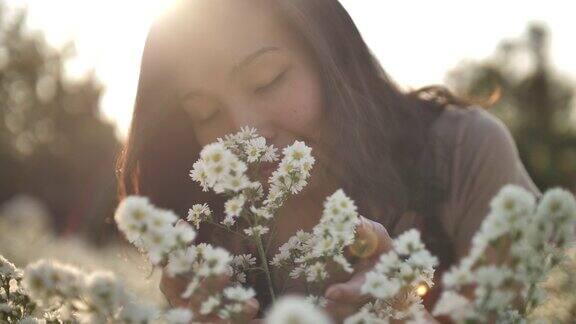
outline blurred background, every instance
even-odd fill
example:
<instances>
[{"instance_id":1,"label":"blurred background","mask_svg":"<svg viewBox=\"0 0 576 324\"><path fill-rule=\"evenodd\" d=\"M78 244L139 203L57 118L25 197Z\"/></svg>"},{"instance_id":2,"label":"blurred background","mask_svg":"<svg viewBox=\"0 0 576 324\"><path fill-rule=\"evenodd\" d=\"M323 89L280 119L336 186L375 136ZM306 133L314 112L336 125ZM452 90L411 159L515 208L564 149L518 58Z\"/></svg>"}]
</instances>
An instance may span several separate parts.
<instances>
[{"instance_id":1,"label":"blurred background","mask_svg":"<svg viewBox=\"0 0 576 324\"><path fill-rule=\"evenodd\" d=\"M51 256L86 267L105 268L127 274L137 269L142 276L128 276L136 291L143 290L153 299L160 299L155 285L142 285L143 280L152 284L157 279L137 254L126 248L118 249L118 238L109 220L117 203L115 197L114 161L127 133L135 95L141 54L147 31L153 19L171 5L172 1L152 0L0 0L0 253L21 266L40 257ZM416 1L397 2L342 0L374 53L391 76L406 90L430 84L444 84L458 94L483 105L507 124L515 138L522 160L541 191L557 185L576 191L576 55L574 9L573 1L465 1L447 0L430 2Z\"/></svg>"}]
</instances>

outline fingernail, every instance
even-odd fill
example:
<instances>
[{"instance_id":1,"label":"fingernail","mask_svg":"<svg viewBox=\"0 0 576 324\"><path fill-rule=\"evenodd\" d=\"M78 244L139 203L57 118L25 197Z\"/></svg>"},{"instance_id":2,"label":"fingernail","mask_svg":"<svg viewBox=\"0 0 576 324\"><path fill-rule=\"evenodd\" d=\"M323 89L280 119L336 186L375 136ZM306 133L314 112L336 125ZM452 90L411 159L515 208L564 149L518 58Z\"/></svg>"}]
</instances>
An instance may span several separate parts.
<instances>
[{"instance_id":1,"label":"fingernail","mask_svg":"<svg viewBox=\"0 0 576 324\"><path fill-rule=\"evenodd\" d=\"M176 225L179 225L185 222L183 219L179 219L176 223Z\"/></svg>"},{"instance_id":2,"label":"fingernail","mask_svg":"<svg viewBox=\"0 0 576 324\"><path fill-rule=\"evenodd\" d=\"M335 300L340 298L342 294L341 290L339 289L329 289L326 294L326 297L329 299Z\"/></svg>"}]
</instances>

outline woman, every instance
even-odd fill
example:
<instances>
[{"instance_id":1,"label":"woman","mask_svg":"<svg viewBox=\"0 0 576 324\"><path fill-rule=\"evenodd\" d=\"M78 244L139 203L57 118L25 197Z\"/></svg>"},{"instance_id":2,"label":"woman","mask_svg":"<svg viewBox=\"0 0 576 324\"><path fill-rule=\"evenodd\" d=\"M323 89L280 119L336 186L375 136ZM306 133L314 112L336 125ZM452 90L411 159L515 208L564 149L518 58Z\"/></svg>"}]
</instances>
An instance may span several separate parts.
<instances>
[{"instance_id":1,"label":"woman","mask_svg":"<svg viewBox=\"0 0 576 324\"><path fill-rule=\"evenodd\" d=\"M312 147L317 160L308 188L289 201L276 219L279 230L271 254L298 229L308 230L317 223L324 198L341 187L358 203L360 213L366 216L362 227L378 234L380 252L385 251L391 238L412 227L420 229L427 247L440 258L442 270L467 254L471 238L486 214L490 199L507 183L522 185L539 196L539 191L525 171L510 133L500 121L478 107L467 105L439 87L430 87L407 93L400 90L385 73L364 42L349 15L337 0L188 0L181 2L157 21L151 30L145 47L131 131L119 165L121 195L137 193L148 196L156 204L184 215L193 203L207 201L214 207L222 205L218 198L200 191L187 175L202 146L243 126L252 126L278 148L301 139ZM354 276L332 284L326 292L329 303L327 309L337 320L350 315L364 302L358 292L369 262L357 266ZM201 229L199 239L218 243L234 251L243 249L226 234L208 226ZM186 283L180 279L163 276L162 291L173 304L188 304L177 296ZM265 289L258 289L260 310L265 309L268 300ZM425 296L428 307L434 302L438 287ZM254 302L248 312L254 312L259 306ZM264 179L271 170L264 170L261 175Z\"/></svg>"}]
</instances>

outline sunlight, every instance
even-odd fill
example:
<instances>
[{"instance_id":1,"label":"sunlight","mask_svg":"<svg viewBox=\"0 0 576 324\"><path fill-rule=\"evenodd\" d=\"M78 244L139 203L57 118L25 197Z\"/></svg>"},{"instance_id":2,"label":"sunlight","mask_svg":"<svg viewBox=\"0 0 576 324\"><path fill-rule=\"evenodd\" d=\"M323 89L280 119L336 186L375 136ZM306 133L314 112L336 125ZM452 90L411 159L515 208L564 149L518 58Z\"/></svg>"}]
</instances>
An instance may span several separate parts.
<instances>
[{"instance_id":1,"label":"sunlight","mask_svg":"<svg viewBox=\"0 0 576 324\"><path fill-rule=\"evenodd\" d=\"M97 77L105 87L105 91L101 99L102 115L116 124L118 137L125 137L130 122L137 84L142 51L148 30L154 19L174 6L177 0L125 0L121 1L109 0L94 1L90 0L7 0L7 4L13 7L28 7L28 25L31 30L41 30L45 36L46 40L56 48L60 48L69 41L74 40L77 56L66 63L66 75L72 79L82 79L89 71L94 70Z\"/></svg>"},{"instance_id":2,"label":"sunlight","mask_svg":"<svg viewBox=\"0 0 576 324\"><path fill-rule=\"evenodd\" d=\"M573 45L572 38L573 23L566 2L556 1L545 7L531 1L520 7L512 3L503 4L494 0L490 0L477 8L480 12L474 17L452 15L442 11L430 16L435 7L413 1L400 2L391 7L381 2L369 3L350 0L341 0L354 19L368 44L389 74L404 88L442 83L446 72L464 58L476 59L488 56L501 39L520 35L529 21L538 20L548 24L553 33L554 41L551 49L554 65L572 77L576 74L576 66L573 59L576 49ZM120 137L125 138L131 117L145 37L152 21L175 4L178 0L51 0L3 0L11 6L29 5L29 27L43 32L48 42L57 47L69 40L75 40L78 58L67 64L67 73L73 77L80 77L92 69L106 87L101 103L103 116L115 123ZM441 6L465 13L466 6L455 0L445 0ZM495 13L488 11L497 4L503 8ZM421 59L418 53L426 52L426 59ZM426 26L427 34L422 34L422 26ZM487 16L491 17L489 25L484 21ZM443 35L445 37L429 37L425 35ZM414 12L414 6L420 6L421 10ZM394 30L403 30L400 34Z\"/></svg>"}]
</instances>

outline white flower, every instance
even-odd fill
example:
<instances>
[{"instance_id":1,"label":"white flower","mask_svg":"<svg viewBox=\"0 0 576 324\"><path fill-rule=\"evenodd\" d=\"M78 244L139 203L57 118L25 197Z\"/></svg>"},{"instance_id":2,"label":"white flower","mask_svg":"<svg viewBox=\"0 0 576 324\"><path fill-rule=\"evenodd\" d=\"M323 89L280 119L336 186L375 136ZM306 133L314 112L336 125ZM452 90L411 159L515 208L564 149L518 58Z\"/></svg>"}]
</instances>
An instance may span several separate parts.
<instances>
[{"instance_id":1,"label":"white flower","mask_svg":"<svg viewBox=\"0 0 576 324\"><path fill-rule=\"evenodd\" d=\"M283 149L283 153L287 161L296 166L303 169L304 172L309 172L311 168L315 161L311 154L311 148L307 146L304 142L299 141L295 141L293 144Z\"/></svg>"},{"instance_id":2,"label":"white flower","mask_svg":"<svg viewBox=\"0 0 576 324\"><path fill-rule=\"evenodd\" d=\"M276 254L270 262L270 265L278 267L282 265L286 261L290 260L290 251L287 249L281 250L284 245L280 247L280 251Z\"/></svg>"},{"instance_id":3,"label":"white flower","mask_svg":"<svg viewBox=\"0 0 576 324\"><path fill-rule=\"evenodd\" d=\"M245 149L245 153L247 157L247 162L252 163L258 161L266 149L266 142L265 138L261 137L257 137L248 141L246 146Z\"/></svg>"},{"instance_id":4,"label":"white flower","mask_svg":"<svg viewBox=\"0 0 576 324\"><path fill-rule=\"evenodd\" d=\"M395 296L399 291L401 287L399 282L397 279L391 278L389 279L382 275L374 272L368 272L364 283L361 288L362 293L371 295L377 298L382 299L390 298Z\"/></svg>"},{"instance_id":5,"label":"white flower","mask_svg":"<svg viewBox=\"0 0 576 324\"><path fill-rule=\"evenodd\" d=\"M1 255L0 256L0 277L3 276L7 278L20 278L22 275L22 273L16 266L6 259Z\"/></svg>"},{"instance_id":6,"label":"white flower","mask_svg":"<svg viewBox=\"0 0 576 324\"><path fill-rule=\"evenodd\" d=\"M207 300L202 303L200 307L200 314L205 315L207 315L215 311L220 304L220 298L217 296L210 296Z\"/></svg>"},{"instance_id":7,"label":"white flower","mask_svg":"<svg viewBox=\"0 0 576 324\"><path fill-rule=\"evenodd\" d=\"M406 261L411 265L422 269L434 271L432 269L438 265L438 257L432 256L428 250L423 249L414 253L410 255L409 259Z\"/></svg>"},{"instance_id":8,"label":"white flower","mask_svg":"<svg viewBox=\"0 0 576 324\"><path fill-rule=\"evenodd\" d=\"M217 143L212 143L204 146L200 153L201 159L205 161L209 165L225 164L230 156L229 153L232 153L221 143L215 142Z\"/></svg>"},{"instance_id":9,"label":"white flower","mask_svg":"<svg viewBox=\"0 0 576 324\"><path fill-rule=\"evenodd\" d=\"M182 222L176 224L174 228L173 234L175 237L177 242L178 242L185 245L191 243L195 238L196 237L196 233L192 227L192 226L187 223L182 221Z\"/></svg>"},{"instance_id":10,"label":"white flower","mask_svg":"<svg viewBox=\"0 0 576 324\"><path fill-rule=\"evenodd\" d=\"M222 248L218 247L213 247L209 246L201 251L203 260L198 269L198 274L201 276L207 276L224 274L227 271L228 265L232 258L229 252Z\"/></svg>"},{"instance_id":11,"label":"white flower","mask_svg":"<svg viewBox=\"0 0 576 324\"><path fill-rule=\"evenodd\" d=\"M257 132L258 132L256 128L248 126L242 126L239 132L232 136L237 141L245 141L253 138L257 136Z\"/></svg>"},{"instance_id":12,"label":"white flower","mask_svg":"<svg viewBox=\"0 0 576 324\"><path fill-rule=\"evenodd\" d=\"M245 229L244 230L245 234L249 236L254 236L254 237L263 235L269 232L269 228L261 225L259 225Z\"/></svg>"},{"instance_id":13,"label":"white flower","mask_svg":"<svg viewBox=\"0 0 576 324\"><path fill-rule=\"evenodd\" d=\"M119 316L119 320L123 323L151 323L157 318L159 314L157 309L151 305L137 304L132 301L128 303L123 307L121 309Z\"/></svg>"},{"instance_id":14,"label":"white flower","mask_svg":"<svg viewBox=\"0 0 576 324\"><path fill-rule=\"evenodd\" d=\"M301 265L296 267L289 273L290 278L295 279L299 278L301 275L306 273L307 271L306 267L303 265Z\"/></svg>"},{"instance_id":15,"label":"white flower","mask_svg":"<svg viewBox=\"0 0 576 324\"><path fill-rule=\"evenodd\" d=\"M193 317L193 313L188 309L182 308L174 308L165 313L164 316L165 322L168 324L189 324Z\"/></svg>"},{"instance_id":16,"label":"white flower","mask_svg":"<svg viewBox=\"0 0 576 324\"><path fill-rule=\"evenodd\" d=\"M324 208L325 212L333 216L338 216L344 214L354 214L357 212L357 208L353 200L346 195L342 189L339 189L326 199L324 203Z\"/></svg>"},{"instance_id":17,"label":"white flower","mask_svg":"<svg viewBox=\"0 0 576 324\"><path fill-rule=\"evenodd\" d=\"M274 162L278 160L278 158L277 149L272 145L268 146L267 146L261 158L261 161L264 162Z\"/></svg>"},{"instance_id":18,"label":"white flower","mask_svg":"<svg viewBox=\"0 0 576 324\"><path fill-rule=\"evenodd\" d=\"M206 180L205 182L208 187L215 187L220 182L226 179L230 174L231 168L238 167L244 168L241 161L221 143L213 143L205 146L200 153L200 157L205 162L201 166L206 176ZM220 190L214 188L215 192L219 193ZM200 173L192 171L195 176Z\"/></svg>"},{"instance_id":19,"label":"white flower","mask_svg":"<svg viewBox=\"0 0 576 324\"><path fill-rule=\"evenodd\" d=\"M146 218L145 221L146 225L150 228L160 230L170 227L179 219L177 215L171 211L157 208L155 213L153 213Z\"/></svg>"},{"instance_id":20,"label":"white flower","mask_svg":"<svg viewBox=\"0 0 576 324\"><path fill-rule=\"evenodd\" d=\"M400 260L397 254L393 251L389 251L388 253L385 253L380 256L379 261L375 266L375 270L380 273L386 274L386 273L390 272L390 270L398 268L400 263Z\"/></svg>"},{"instance_id":21,"label":"white flower","mask_svg":"<svg viewBox=\"0 0 576 324\"><path fill-rule=\"evenodd\" d=\"M342 254L338 254L333 257L333 260L339 265L340 265L345 272L352 273L353 271L353 269L351 265L348 261Z\"/></svg>"},{"instance_id":22,"label":"white flower","mask_svg":"<svg viewBox=\"0 0 576 324\"><path fill-rule=\"evenodd\" d=\"M65 298L76 298L84 287L85 283L81 272L76 268L67 265L63 265L52 261L40 260L30 264L24 270L23 286L28 291L31 298L41 305L48 304L54 296L62 296Z\"/></svg>"},{"instance_id":23,"label":"white flower","mask_svg":"<svg viewBox=\"0 0 576 324\"><path fill-rule=\"evenodd\" d=\"M483 305L485 309L490 310L503 311L512 301L515 295L514 291L503 289L488 289L484 286L478 286L475 290L476 298L479 300L486 300L486 304Z\"/></svg>"},{"instance_id":24,"label":"white flower","mask_svg":"<svg viewBox=\"0 0 576 324\"><path fill-rule=\"evenodd\" d=\"M237 286L233 287L228 287L224 289L223 293L226 298L232 300L240 302L244 302L254 297L255 295L255 291L251 288L245 288L240 286Z\"/></svg>"},{"instance_id":25,"label":"white flower","mask_svg":"<svg viewBox=\"0 0 576 324\"><path fill-rule=\"evenodd\" d=\"M314 233L318 236L315 239L314 251L314 255L319 257L325 255L330 255L334 253L339 253L339 247L340 249L339 243L337 239L330 235L329 228L324 228L319 226L314 228L315 231L320 233ZM327 236L321 236L325 234Z\"/></svg>"},{"instance_id":26,"label":"white flower","mask_svg":"<svg viewBox=\"0 0 576 324\"><path fill-rule=\"evenodd\" d=\"M469 284L473 279L473 275L469 268L461 266L459 267L453 266L450 270L443 275L442 280L443 284L447 289L458 288L465 285Z\"/></svg>"},{"instance_id":27,"label":"white flower","mask_svg":"<svg viewBox=\"0 0 576 324\"><path fill-rule=\"evenodd\" d=\"M125 294L123 285L115 276L115 275L109 272L94 272L89 275L87 279L86 299L91 306L99 310L100 313L107 314L113 314L123 303L127 296Z\"/></svg>"},{"instance_id":28,"label":"white flower","mask_svg":"<svg viewBox=\"0 0 576 324\"><path fill-rule=\"evenodd\" d=\"M254 257L250 254L243 254L241 255L237 255L233 257L232 264L237 267L244 269L246 269L256 264L256 258Z\"/></svg>"},{"instance_id":29,"label":"white flower","mask_svg":"<svg viewBox=\"0 0 576 324\"><path fill-rule=\"evenodd\" d=\"M306 297L306 301L313 305L317 307L325 307L327 304L327 300L326 298L321 296L310 295Z\"/></svg>"},{"instance_id":30,"label":"white flower","mask_svg":"<svg viewBox=\"0 0 576 324\"><path fill-rule=\"evenodd\" d=\"M273 216L268 209L263 207L261 208L257 208L253 206L251 206L250 209L251 212L256 216L263 219L268 220L272 218Z\"/></svg>"},{"instance_id":31,"label":"white flower","mask_svg":"<svg viewBox=\"0 0 576 324\"><path fill-rule=\"evenodd\" d=\"M208 175L206 171L206 165L205 161L201 160L197 160L193 165L193 168L191 169L190 174L189 174L193 181L198 182L202 188L203 191L206 192L209 190L208 177Z\"/></svg>"},{"instance_id":32,"label":"white flower","mask_svg":"<svg viewBox=\"0 0 576 324\"><path fill-rule=\"evenodd\" d=\"M244 196L244 195L241 194L228 200L225 204L225 210L226 216L231 217L239 217L239 216L243 209L246 200Z\"/></svg>"},{"instance_id":33,"label":"white flower","mask_svg":"<svg viewBox=\"0 0 576 324\"><path fill-rule=\"evenodd\" d=\"M310 266L306 269L306 273L307 275L306 280L309 282L318 282L322 281L328 277L328 274L325 267L325 264L321 262L316 262L316 263Z\"/></svg>"},{"instance_id":34,"label":"white flower","mask_svg":"<svg viewBox=\"0 0 576 324\"><path fill-rule=\"evenodd\" d=\"M235 176L242 175L248 170L248 166L234 154L230 154L229 157L228 161L227 161L230 173L228 176Z\"/></svg>"},{"instance_id":35,"label":"white flower","mask_svg":"<svg viewBox=\"0 0 576 324\"><path fill-rule=\"evenodd\" d=\"M503 284L505 280L512 277L512 273L509 269L505 267L501 267L494 265L490 264L490 265L480 267L475 271L474 278L479 284L489 286L494 288L498 288Z\"/></svg>"},{"instance_id":36,"label":"white flower","mask_svg":"<svg viewBox=\"0 0 576 324\"><path fill-rule=\"evenodd\" d=\"M123 199L116 209L114 217L119 229L124 233L129 241L133 243L138 239L145 229L146 220L156 213L157 211L150 203L147 198L138 196L130 196L124 199Z\"/></svg>"},{"instance_id":37,"label":"white flower","mask_svg":"<svg viewBox=\"0 0 576 324\"><path fill-rule=\"evenodd\" d=\"M222 185L222 190L218 191L222 191L229 190L235 192L239 192L247 188L251 185L251 183L248 177L244 174L238 174L234 175L231 175L227 177L226 178L223 182Z\"/></svg>"},{"instance_id":38,"label":"white flower","mask_svg":"<svg viewBox=\"0 0 576 324\"><path fill-rule=\"evenodd\" d=\"M420 250L424 248L424 246L420 238L420 232L414 229L412 229L405 232L393 241L393 246L395 251L399 254L404 255L408 255L412 253Z\"/></svg>"},{"instance_id":39,"label":"white flower","mask_svg":"<svg viewBox=\"0 0 576 324\"><path fill-rule=\"evenodd\" d=\"M244 284L242 283L246 283L246 274L243 272L236 272L234 277L233 280L235 280L239 283Z\"/></svg>"},{"instance_id":40,"label":"white flower","mask_svg":"<svg viewBox=\"0 0 576 324\"><path fill-rule=\"evenodd\" d=\"M553 219L555 220L568 217L576 218L576 202L572 193L560 188L555 188L547 191L543 196L537 208L537 214L541 220L547 220Z\"/></svg>"},{"instance_id":41,"label":"white flower","mask_svg":"<svg viewBox=\"0 0 576 324\"><path fill-rule=\"evenodd\" d=\"M353 243L355 236L356 227L360 220L356 211L356 207L353 201L345 195L341 188L325 200L323 214L318 225L313 228L314 240L314 253L316 256L341 254L344 247Z\"/></svg>"},{"instance_id":42,"label":"white flower","mask_svg":"<svg viewBox=\"0 0 576 324\"><path fill-rule=\"evenodd\" d=\"M503 187L495 197L491 200L490 205L492 212L503 215L505 217L515 217L531 213L535 207L535 199L533 195L524 188L517 186L508 184Z\"/></svg>"},{"instance_id":43,"label":"white flower","mask_svg":"<svg viewBox=\"0 0 576 324\"><path fill-rule=\"evenodd\" d=\"M468 299L461 295L455 292L447 290L443 292L439 300L435 306L432 314L435 316L439 316L443 315L450 316L454 320L459 322L464 321L473 314L473 307L472 303Z\"/></svg>"},{"instance_id":44,"label":"white flower","mask_svg":"<svg viewBox=\"0 0 576 324\"><path fill-rule=\"evenodd\" d=\"M154 265L158 265L162 260L167 253L176 245L176 238L174 234L174 228L170 226L171 227L153 228L149 228L146 232L142 237L142 243L144 248L148 253L148 258Z\"/></svg>"},{"instance_id":45,"label":"white flower","mask_svg":"<svg viewBox=\"0 0 576 324\"><path fill-rule=\"evenodd\" d=\"M499 238L507 233L512 229L510 219L505 217L501 214L492 212L493 213L488 214L485 219L482 223L479 231L474 235L473 242L476 241L476 244L484 245L486 246L491 242Z\"/></svg>"},{"instance_id":46,"label":"white flower","mask_svg":"<svg viewBox=\"0 0 576 324\"><path fill-rule=\"evenodd\" d=\"M390 321L384 319L380 319L375 315L363 308L360 311L344 320L344 324L388 324L389 322Z\"/></svg>"},{"instance_id":47,"label":"white flower","mask_svg":"<svg viewBox=\"0 0 576 324\"><path fill-rule=\"evenodd\" d=\"M204 221L209 218L212 214L212 212L207 204L194 204L190 210L189 208L187 220L193 223L194 226L198 229L200 225L200 223Z\"/></svg>"},{"instance_id":48,"label":"white flower","mask_svg":"<svg viewBox=\"0 0 576 324\"><path fill-rule=\"evenodd\" d=\"M271 195L276 196L281 196L285 193L295 194L301 191L307 184L307 179L310 175L310 172L315 160L310 154L312 150L303 143L304 142L294 141L296 142L292 145L283 149L284 156L279 165L278 169L273 172L269 180ZM274 200L269 198L265 203L269 203Z\"/></svg>"},{"instance_id":49,"label":"white flower","mask_svg":"<svg viewBox=\"0 0 576 324\"><path fill-rule=\"evenodd\" d=\"M230 227L234 225L236 222L236 218L234 216L226 215L222 221L220 223L226 227Z\"/></svg>"},{"instance_id":50,"label":"white flower","mask_svg":"<svg viewBox=\"0 0 576 324\"><path fill-rule=\"evenodd\" d=\"M330 319L327 316L304 299L300 297L291 296L281 298L276 304L274 304L270 312L266 317L265 322L272 324L326 324L331 323Z\"/></svg>"},{"instance_id":51,"label":"white flower","mask_svg":"<svg viewBox=\"0 0 576 324\"><path fill-rule=\"evenodd\" d=\"M196 249L193 245L184 249L177 249L173 251L169 254L167 268L167 272L172 276L190 271L193 265L197 260L197 254Z\"/></svg>"}]
</instances>

